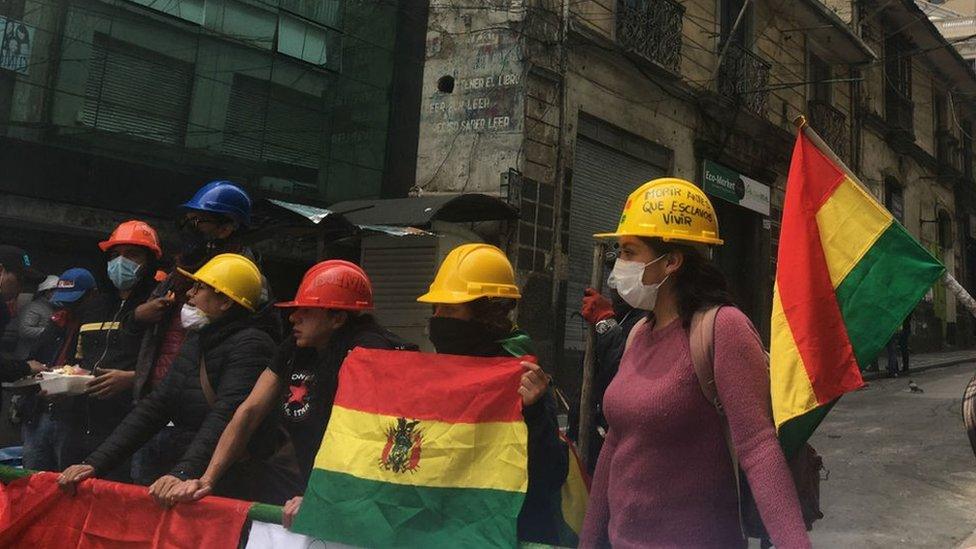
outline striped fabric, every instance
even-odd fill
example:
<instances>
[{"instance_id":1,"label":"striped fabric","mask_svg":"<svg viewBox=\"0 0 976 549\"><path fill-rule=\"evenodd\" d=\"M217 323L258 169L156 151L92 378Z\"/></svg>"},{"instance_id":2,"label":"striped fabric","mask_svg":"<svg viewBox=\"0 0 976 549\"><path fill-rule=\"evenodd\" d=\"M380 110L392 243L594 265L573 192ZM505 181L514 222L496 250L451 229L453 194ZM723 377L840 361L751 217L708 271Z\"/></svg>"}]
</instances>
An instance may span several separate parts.
<instances>
[{"instance_id":1,"label":"striped fabric","mask_svg":"<svg viewBox=\"0 0 976 549\"><path fill-rule=\"evenodd\" d=\"M340 371L339 387L328 427L293 530L322 539L365 547L516 546L516 520L527 489L527 428L523 419L518 389L523 369L518 358L479 358L357 348L347 357Z\"/></svg>"},{"instance_id":2,"label":"striped fabric","mask_svg":"<svg viewBox=\"0 0 976 549\"><path fill-rule=\"evenodd\" d=\"M945 268L927 251L867 192L847 169L833 161L802 132L797 138L788 179L781 231L771 325L771 385L774 419L788 455L806 440L838 397L863 385L859 367L872 362L926 292L943 273Z\"/></svg>"}]
</instances>

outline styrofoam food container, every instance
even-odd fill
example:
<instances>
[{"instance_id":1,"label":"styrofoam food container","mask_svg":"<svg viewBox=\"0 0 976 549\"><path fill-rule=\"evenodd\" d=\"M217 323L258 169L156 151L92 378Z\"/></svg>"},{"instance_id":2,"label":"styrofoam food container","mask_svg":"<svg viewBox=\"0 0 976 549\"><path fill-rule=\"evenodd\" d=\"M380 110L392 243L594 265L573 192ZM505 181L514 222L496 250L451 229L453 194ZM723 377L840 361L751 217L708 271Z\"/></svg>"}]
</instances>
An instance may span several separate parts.
<instances>
[{"instance_id":1,"label":"styrofoam food container","mask_svg":"<svg viewBox=\"0 0 976 549\"><path fill-rule=\"evenodd\" d=\"M84 394L87 388L87 384L95 377L91 375L67 375L51 372L41 372L42 378L39 384L41 390L45 392L49 395L77 395Z\"/></svg>"}]
</instances>

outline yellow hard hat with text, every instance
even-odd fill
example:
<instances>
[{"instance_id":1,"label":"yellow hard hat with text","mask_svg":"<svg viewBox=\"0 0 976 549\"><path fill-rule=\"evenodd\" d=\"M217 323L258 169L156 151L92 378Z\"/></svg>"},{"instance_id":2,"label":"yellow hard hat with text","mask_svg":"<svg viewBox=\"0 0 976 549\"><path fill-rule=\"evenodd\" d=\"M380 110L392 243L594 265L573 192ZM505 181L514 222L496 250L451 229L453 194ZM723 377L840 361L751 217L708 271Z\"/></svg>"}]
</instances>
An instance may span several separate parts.
<instances>
[{"instance_id":1,"label":"yellow hard hat with text","mask_svg":"<svg viewBox=\"0 0 976 549\"><path fill-rule=\"evenodd\" d=\"M492 245L475 243L461 245L450 252L442 263L428 292L417 299L418 302L427 303L457 304L470 302L485 297L519 299L521 295L515 281L514 269L502 250Z\"/></svg>"},{"instance_id":2,"label":"yellow hard hat with text","mask_svg":"<svg viewBox=\"0 0 976 549\"><path fill-rule=\"evenodd\" d=\"M223 294L250 311L255 311L262 292L262 276L257 266L249 259L241 255L228 253L215 256L194 273L179 269L180 273L194 280L208 285Z\"/></svg>"},{"instance_id":3,"label":"yellow hard hat with text","mask_svg":"<svg viewBox=\"0 0 976 549\"><path fill-rule=\"evenodd\" d=\"M711 202L702 190L691 182L676 178L660 178L645 183L630 195L625 205L616 232L594 234L595 238L615 238L625 236L660 238L665 241L678 241L705 244L718 245L723 243L719 236L717 216Z\"/></svg>"}]
</instances>

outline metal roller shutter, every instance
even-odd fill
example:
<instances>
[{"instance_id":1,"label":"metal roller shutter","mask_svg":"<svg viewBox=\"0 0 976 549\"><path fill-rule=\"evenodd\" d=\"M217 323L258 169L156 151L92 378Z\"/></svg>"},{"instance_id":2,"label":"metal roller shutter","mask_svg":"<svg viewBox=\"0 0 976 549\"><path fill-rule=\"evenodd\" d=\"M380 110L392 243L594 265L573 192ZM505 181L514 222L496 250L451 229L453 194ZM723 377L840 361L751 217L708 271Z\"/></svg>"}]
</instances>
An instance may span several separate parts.
<instances>
[{"instance_id":1,"label":"metal roller shutter","mask_svg":"<svg viewBox=\"0 0 976 549\"><path fill-rule=\"evenodd\" d=\"M376 319L387 328L408 340L421 345L427 345L425 331L427 320L431 315L431 306L416 302L417 297L426 293L438 266L438 243L436 238L414 237L389 238L385 237L373 237L364 240L362 251L362 267L368 274L373 285Z\"/></svg>"},{"instance_id":2,"label":"metal roller shutter","mask_svg":"<svg viewBox=\"0 0 976 549\"><path fill-rule=\"evenodd\" d=\"M639 184L664 175L666 167L657 166L616 150L594 140L579 136L576 147L573 185L571 195L569 230L569 254L565 340L566 350L585 351L585 324L581 318L573 315L579 311L581 297L589 282L592 266L593 234L615 229L627 197Z\"/></svg>"},{"instance_id":3,"label":"metal roller shutter","mask_svg":"<svg viewBox=\"0 0 976 549\"><path fill-rule=\"evenodd\" d=\"M86 97L81 119L83 124L99 130L122 133L149 140L181 145L184 137L194 75L194 65L117 40L101 34L95 34L86 86Z\"/></svg>"}]
</instances>

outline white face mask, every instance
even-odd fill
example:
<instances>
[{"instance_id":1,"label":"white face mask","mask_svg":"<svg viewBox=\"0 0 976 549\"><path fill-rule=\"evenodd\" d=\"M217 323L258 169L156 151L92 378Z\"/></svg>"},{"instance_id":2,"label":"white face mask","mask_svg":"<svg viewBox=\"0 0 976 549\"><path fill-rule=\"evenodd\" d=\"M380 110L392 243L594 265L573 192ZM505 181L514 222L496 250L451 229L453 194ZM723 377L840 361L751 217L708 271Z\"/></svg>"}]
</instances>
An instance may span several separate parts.
<instances>
[{"instance_id":1,"label":"white face mask","mask_svg":"<svg viewBox=\"0 0 976 549\"><path fill-rule=\"evenodd\" d=\"M642 278L646 267L666 257L663 255L644 265L640 262L617 259L608 281L609 287L615 289L620 295L623 300L636 309L650 311L654 309L660 287L668 279L669 275L659 283L648 285L643 284Z\"/></svg>"},{"instance_id":2,"label":"white face mask","mask_svg":"<svg viewBox=\"0 0 976 549\"><path fill-rule=\"evenodd\" d=\"M181 324L184 329L191 331L196 331L201 329L210 323L210 318L201 310L189 304L184 304L181 310Z\"/></svg>"}]
</instances>

